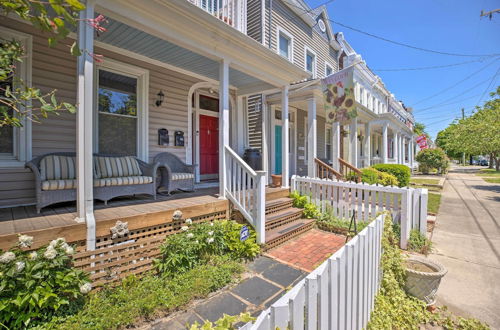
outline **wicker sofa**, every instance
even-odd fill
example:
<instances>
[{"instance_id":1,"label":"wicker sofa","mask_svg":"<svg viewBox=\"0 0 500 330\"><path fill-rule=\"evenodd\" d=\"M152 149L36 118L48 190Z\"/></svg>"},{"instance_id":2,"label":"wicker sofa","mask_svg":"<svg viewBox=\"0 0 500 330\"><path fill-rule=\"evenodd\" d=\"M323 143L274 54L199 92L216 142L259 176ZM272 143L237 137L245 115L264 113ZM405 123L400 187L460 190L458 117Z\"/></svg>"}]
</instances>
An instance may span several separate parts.
<instances>
[{"instance_id":1,"label":"wicker sofa","mask_svg":"<svg viewBox=\"0 0 500 330\"><path fill-rule=\"evenodd\" d=\"M161 174L161 181L158 188L164 187L169 195L173 191L178 189L186 191L195 191L195 165L186 165L180 158L173 154L168 152L164 152L157 154L154 158L154 162L158 163Z\"/></svg>"},{"instance_id":2,"label":"wicker sofa","mask_svg":"<svg viewBox=\"0 0 500 330\"><path fill-rule=\"evenodd\" d=\"M148 164L132 156L123 156L94 154L94 198L106 202L114 197L141 194L150 194L156 200L156 172L158 167L158 163ZM51 153L37 157L26 163L26 167L30 168L35 175L36 185L36 196L37 202L36 207L38 214L43 207L56 203L76 200L76 153Z\"/></svg>"}]
</instances>

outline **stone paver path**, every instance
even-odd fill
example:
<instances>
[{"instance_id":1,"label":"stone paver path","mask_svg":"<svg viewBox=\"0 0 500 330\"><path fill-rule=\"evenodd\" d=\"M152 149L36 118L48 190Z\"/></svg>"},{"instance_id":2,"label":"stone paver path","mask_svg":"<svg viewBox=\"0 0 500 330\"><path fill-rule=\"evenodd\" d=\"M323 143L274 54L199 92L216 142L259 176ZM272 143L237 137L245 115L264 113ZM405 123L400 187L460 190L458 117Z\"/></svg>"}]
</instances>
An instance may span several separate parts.
<instances>
[{"instance_id":1,"label":"stone paver path","mask_svg":"<svg viewBox=\"0 0 500 330\"><path fill-rule=\"evenodd\" d=\"M344 245L345 245L345 236L342 236L316 229L312 229L306 233L267 252L267 255L289 265L296 267L305 271L310 272L316 268L325 260Z\"/></svg>"},{"instance_id":2,"label":"stone paver path","mask_svg":"<svg viewBox=\"0 0 500 330\"><path fill-rule=\"evenodd\" d=\"M259 315L261 311L267 308L284 294L287 290L298 282L308 274L306 272L279 262L265 256L261 256L248 265L249 272L247 278L235 286L219 292L209 298L190 305L185 312L181 312L166 318L157 320L151 324L141 327L141 329L164 330L189 329L189 325L193 324L196 320L199 324L203 324L205 319L213 322L221 318L223 314L236 315L242 312L249 312L255 316Z\"/></svg>"}]
</instances>

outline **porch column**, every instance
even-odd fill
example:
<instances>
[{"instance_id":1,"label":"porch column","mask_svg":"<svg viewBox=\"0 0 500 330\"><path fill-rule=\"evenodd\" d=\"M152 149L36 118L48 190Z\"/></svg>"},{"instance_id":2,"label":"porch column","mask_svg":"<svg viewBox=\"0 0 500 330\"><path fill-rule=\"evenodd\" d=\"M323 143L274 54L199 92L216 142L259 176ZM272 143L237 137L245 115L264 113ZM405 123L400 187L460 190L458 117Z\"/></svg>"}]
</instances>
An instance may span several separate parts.
<instances>
[{"instance_id":1,"label":"porch column","mask_svg":"<svg viewBox=\"0 0 500 330\"><path fill-rule=\"evenodd\" d=\"M406 162L407 153L406 144L406 136L403 136L402 147L402 151L403 157L402 155L403 163L404 165Z\"/></svg>"},{"instance_id":2,"label":"porch column","mask_svg":"<svg viewBox=\"0 0 500 330\"><path fill-rule=\"evenodd\" d=\"M365 122L365 131L364 148L364 152L366 160L366 164L364 164L364 166L369 167L371 164L371 127L368 121L366 124Z\"/></svg>"},{"instance_id":3,"label":"porch column","mask_svg":"<svg viewBox=\"0 0 500 330\"><path fill-rule=\"evenodd\" d=\"M350 143L350 164L356 167L358 167L357 161L358 157L357 138L358 133L357 132L357 119L356 117L352 119L350 126L350 133L349 131L350 137L349 141Z\"/></svg>"},{"instance_id":4,"label":"porch column","mask_svg":"<svg viewBox=\"0 0 500 330\"><path fill-rule=\"evenodd\" d=\"M386 121L383 125L382 132L382 163L384 163L384 164L388 162L388 124Z\"/></svg>"},{"instance_id":5,"label":"porch column","mask_svg":"<svg viewBox=\"0 0 500 330\"><path fill-rule=\"evenodd\" d=\"M333 122L332 125L332 139L331 143L332 149L331 156L332 154L332 166L335 170L339 171L340 170L339 165L340 152L341 132L341 127L339 122Z\"/></svg>"},{"instance_id":6,"label":"porch column","mask_svg":"<svg viewBox=\"0 0 500 330\"><path fill-rule=\"evenodd\" d=\"M219 198L226 198L226 166L225 147L229 145L229 62L226 58L220 61L219 68L219 186L220 190L219 194Z\"/></svg>"},{"instance_id":7,"label":"porch column","mask_svg":"<svg viewBox=\"0 0 500 330\"><path fill-rule=\"evenodd\" d=\"M393 130L392 148L392 159L394 159L397 163L397 133Z\"/></svg>"},{"instance_id":8,"label":"porch column","mask_svg":"<svg viewBox=\"0 0 500 330\"><path fill-rule=\"evenodd\" d=\"M287 85L282 88L281 98L282 122L282 188L288 188L289 186L289 137L289 109L288 105L289 91L289 86Z\"/></svg>"},{"instance_id":9,"label":"porch column","mask_svg":"<svg viewBox=\"0 0 500 330\"><path fill-rule=\"evenodd\" d=\"M247 111L246 110L247 103L246 101L247 99L241 96L237 96L236 103L236 109L232 109L232 111L235 115L236 119L231 122L236 123L232 129L232 137L233 143L236 147L235 151L240 155L243 155L245 148L248 144L247 143L247 133L248 131L246 125L247 121L246 116Z\"/></svg>"},{"instance_id":10,"label":"porch column","mask_svg":"<svg viewBox=\"0 0 500 330\"><path fill-rule=\"evenodd\" d=\"M261 99L262 105L262 170L266 172L266 181L268 184L270 176L269 159L269 144L270 140L268 136L268 108L265 95L262 95L262 101Z\"/></svg>"},{"instance_id":11,"label":"porch column","mask_svg":"<svg viewBox=\"0 0 500 330\"><path fill-rule=\"evenodd\" d=\"M316 177L315 168L315 163L314 159L316 158L317 154L317 129L316 106L316 102L315 97L307 100L308 107L307 111L308 111L307 115L308 119L308 158L307 156L308 162L308 177Z\"/></svg>"},{"instance_id":12,"label":"porch column","mask_svg":"<svg viewBox=\"0 0 500 330\"><path fill-rule=\"evenodd\" d=\"M77 102L78 106L77 117L77 147L76 145L77 194L76 198L77 204L77 222L85 222L87 226L87 239L86 246L87 250L95 250L96 238L96 233L95 220L93 210L93 113L94 91L93 79L94 73L94 63L92 58L89 54L93 53L94 30L85 21L94 18L94 2L87 1L86 8L79 13L80 19L78 25L78 46L82 51L83 54L77 58L77 73L78 77L77 86Z\"/></svg>"},{"instance_id":13,"label":"porch column","mask_svg":"<svg viewBox=\"0 0 500 330\"><path fill-rule=\"evenodd\" d=\"M413 136L411 136L409 140L409 166L412 171L413 167L413 158L414 156L413 151L414 153L413 144Z\"/></svg>"}]
</instances>

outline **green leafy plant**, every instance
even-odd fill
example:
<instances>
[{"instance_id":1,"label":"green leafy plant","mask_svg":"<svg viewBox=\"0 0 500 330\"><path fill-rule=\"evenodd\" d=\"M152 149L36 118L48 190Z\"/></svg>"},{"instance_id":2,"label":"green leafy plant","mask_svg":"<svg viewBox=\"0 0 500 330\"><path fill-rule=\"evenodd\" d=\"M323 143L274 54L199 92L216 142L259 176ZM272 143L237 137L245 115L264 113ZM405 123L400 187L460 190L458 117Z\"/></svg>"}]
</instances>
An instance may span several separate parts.
<instances>
[{"instance_id":1,"label":"green leafy plant","mask_svg":"<svg viewBox=\"0 0 500 330\"><path fill-rule=\"evenodd\" d=\"M340 234L344 235L348 235L349 228L351 221L350 219L342 219L334 216L331 211L327 211L321 215L321 217L317 220L317 224L320 229ZM368 226L371 221L359 221L356 223L357 233L361 232L366 226ZM352 226L350 230L354 230L354 226ZM353 233L349 233L349 235L353 235Z\"/></svg>"},{"instance_id":2,"label":"green leafy plant","mask_svg":"<svg viewBox=\"0 0 500 330\"><path fill-rule=\"evenodd\" d=\"M399 187L404 187L409 185L410 177L411 175L411 171L409 167L404 165L398 164L376 164L371 167L381 172L383 172L391 174L396 177Z\"/></svg>"},{"instance_id":3,"label":"green leafy plant","mask_svg":"<svg viewBox=\"0 0 500 330\"><path fill-rule=\"evenodd\" d=\"M419 230L413 229L410 232L410 237L408 241L408 250L414 251L420 253L427 255L432 249L432 243L425 235L421 234Z\"/></svg>"},{"instance_id":4,"label":"green leafy plant","mask_svg":"<svg viewBox=\"0 0 500 330\"><path fill-rule=\"evenodd\" d=\"M428 149L424 149L419 152L415 159L419 162L421 173L428 174L431 169L435 169L440 173L446 173L449 166L449 160L445 152L440 148L430 148Z\"/></svg>"},{"instance_id":5,"label":"green leafy plant","mask_svg":"<svg viewBox=\"0 0 500 330\"><path fill-rule=\"evenodd\" d=\"M398 186L399 184L397 178L393 175L389 173L384 172L380 172L379 179L379 183L384 186Z\"/></svg>"},{"instance_id":6,"label":"green leafy plant","mask_svg":"<svg viewBox=\"0 0 500 330\"><path fill-rule=\"evenodd\" d=\"M213 255L219 255L228 254L234 259L249 259L253 258L260 252L260 248L256 241L256 234L251 228L249 238L244 241L240 241L240 231L243 225L238 224L233 221L218 221L193 224L191 220L187 219L185 225L181 228L182 232L167 237L164 244L160 247L161 257L155 261L156 270L160 273L167 275L171 275L180 272L185 272L203 263Z\"/></svg>"},{"instance_id":7,"label":"green leafy plant","mask_svg":"<svg viewBox=\"0 0 500 330\"><path fill-rule=\"evenodd\" d=\"M208 320L201 326L197 321L190 327L190 330L230 330L239 329L235 325L240 322L247 323L256 319L249 314L251 313L241 313L238 315L231 316L224 313L222 318L218 319L215 324Z\"/></svg>"},{"instance_id":8,"label":"green leafy plant","mask_svg":"<svg viewBox=\"0 0 500 330\"><path fill-rule=\"evenodd\" d=\"M308 219L315 219L319 217L320 217L321 213L316 205L312 203L307 203L304 205L303 212L303 216Z\"/></svg>"},{"instance_id":9,"label":"green leafy plant","mask_svg":"<svg viewBox=\"0 0 500 330\"><path fill-rule=\"evenodd\" d=\"M305 204L308 203L308 197L306 196L301 196L297 191L293 191L290 195L290 199L291 197L293 200L293 206L299 208L304 208Z\"/></svg>"},{"instance_id":10,"label":"green leafy plant","mask_svg":"<svg viewBox=\"0 0 500 330\"><path fill-rule=\"evenodd\" d=\"M32 244L33 238L26 235L21 235L17 246L5 252L0 251L0 323L12 329L19 329L27 327L34 323L47 320L61 309L83 298L84 294L88 293L92 287L87 276L83 271L73 268L71 255L75 251L61 237L53 241L48 245L35 251L26 251Z\"/></svg>"},{"instance_id":11,"label":"green leafy plant","mask_svg":"<svg viewBox=\"0 0 500 330\"><path fill-rule=\"evenodd\" d=\"M380 172L373 168L369 167L367 168L365 168L361 169L362 174L361 175L362 182L369 184L374 184L379 183L379 176Z\"/></svg>"}]
</instances>

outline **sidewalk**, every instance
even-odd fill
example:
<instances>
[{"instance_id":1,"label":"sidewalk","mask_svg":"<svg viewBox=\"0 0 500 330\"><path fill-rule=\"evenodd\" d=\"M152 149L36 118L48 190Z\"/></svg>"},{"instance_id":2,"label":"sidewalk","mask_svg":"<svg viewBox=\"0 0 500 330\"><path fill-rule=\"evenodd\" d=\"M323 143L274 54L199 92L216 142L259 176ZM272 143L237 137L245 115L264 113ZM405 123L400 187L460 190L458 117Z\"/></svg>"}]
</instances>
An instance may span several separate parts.
<instances>
[{"instance_id":1,"label":"sidewalk","mask_svg":"<svg viewBox=\"0 0 500 330\"><path fill-rule=\"evenodd\" d=\"M442 263L449 271L443 279L438 292L438 304L447 305L453 313L463 316L472 316L489 324L492 329L500 329L500 219L500 185L490 184L472 173L475 169L467 169L454 168L449 174L442 193L442 201L432 238L433 244L433 253L428 257Z\"/></svg>"}]
</instances>

